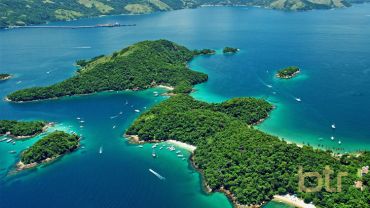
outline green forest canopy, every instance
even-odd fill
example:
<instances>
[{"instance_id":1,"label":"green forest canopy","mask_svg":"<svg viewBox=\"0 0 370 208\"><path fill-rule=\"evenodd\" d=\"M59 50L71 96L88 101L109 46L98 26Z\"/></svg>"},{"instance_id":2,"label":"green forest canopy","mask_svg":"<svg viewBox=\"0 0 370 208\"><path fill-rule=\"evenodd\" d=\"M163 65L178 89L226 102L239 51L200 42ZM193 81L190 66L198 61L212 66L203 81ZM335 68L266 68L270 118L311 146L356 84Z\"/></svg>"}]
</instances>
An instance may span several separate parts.
<instances>
[{"instance_id":1,"label":"green forest canopy","mask_svg":"<svg viewBox=\"0 0 370 208\"><path fill-rule=\"evenodd\" d=\"M46 123L41 121L24 121L4 120L0 120L0 135L7 134L5 133L10 132L11 135L16 136L31 136L42 133L44 126L45 128Z\"/></svg>"},{"instance_id":2,"label":"green forest canopy","mask_svg":"<svg viewBox=\"0 0 370 208\"><path fill-rule=\"evenodd\" d=\"M54 158L74 150L78 147L79 143L79 138L77 135L73 135L66 133L62 131L56 131L44 137L38 141L29 148L23 152L21 156L21 160L24 164L39 163L48 158Z\"/></svg>"},{"instance_id":3,"label":"green forest canopy","mask_svg":"<svg viewBox=\"0 0 370 208\"><path fill-rule=\"evenodd\" d=\"M193 71L188 68L186 63L194 57L195 52L184 47L167 40L158 40L156 41L146 41L140 42L116 52L109 56L100 56L87 61L78 60L78 64L82 67L77 75L59 83L46 87L37 87L20 90L10 94L7 98L13 101L29 101L55 98L65 96L77 95L112 90L116 91L129 89L134 90L146 89L154 86L161 85L174 86L175 88L179 85L184 86L184 82L188 85L193 85L204 82L208 79L207 75L202 73ZM182 90L189 91L188 87L176 88L177 93Z\"/></svg>"},{"instance_id":4,"label":"green forest canopy","mask_svg":"<svg viewBox=\"0 0 370 208\"><path fill-rule=\"evenodd\" d=\"M332 152L314 149L309 146L299 147L295 144L291 144L255 129L247 124L252 124L261 119L266 118L267 114L271 109L271 105L265 101L253 98L235 98L219 104L209 104L195 100L187 95L177 95L155 106L140 116L128 129L126 135L138 135L143 141L173 139L198 146L192 158L194 163L202 172L206 182L212 190L218 190L222 188L231 191L237 203L248 205L264 203L272 199L274 194L296 194L307 202L312 202L318 207L328 208L349 207L367 207L369 203L370 193L368 185L362 192L354 187L354 181L359 180L367 181L366 177L361 179L357 174L358 169L370 163L370 152L365 152L360 156L346 155L334 157ZM297 175L299 166L303 167L305 172L316 171L321 173L328 164L334 172L331 187L336 187L336 181L334 177L339 171L348 172L349 176L343 178L342 193L329 193L324 190L317 193L304 193L298 192L298 179ZM314 185L316 180L306 180L305 184L309 187Z\"/></svg>"}]
</instances>

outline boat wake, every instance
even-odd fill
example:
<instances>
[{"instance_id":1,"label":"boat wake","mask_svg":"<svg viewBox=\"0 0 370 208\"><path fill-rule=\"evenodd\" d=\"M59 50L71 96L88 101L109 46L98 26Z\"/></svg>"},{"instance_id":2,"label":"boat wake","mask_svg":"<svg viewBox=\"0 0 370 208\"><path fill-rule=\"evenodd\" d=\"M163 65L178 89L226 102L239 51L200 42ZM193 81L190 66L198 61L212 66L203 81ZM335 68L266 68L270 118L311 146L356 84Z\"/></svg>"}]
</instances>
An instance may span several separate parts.
<instances>
[{"instance_id":1,"label":"boat wake","mask_svg":"<svg viewBox=\"0 0 370 208\"><path fill-rule=\"evenodd\" d=\"M93 47L90 46L79 46L75 47L72 48L76 49L89 49Z\"/></svg>"},{"instance_id":2,"label":"boat wake","mask_svg":"<svg viewBox=\"0 0 370 208\"><path fill-rule=\"evenodd\" d=\"M149 169L149 171L161 180L165 180L166 178L162 176L158 173L151 169Z\"/></svg>"}]
</instances>

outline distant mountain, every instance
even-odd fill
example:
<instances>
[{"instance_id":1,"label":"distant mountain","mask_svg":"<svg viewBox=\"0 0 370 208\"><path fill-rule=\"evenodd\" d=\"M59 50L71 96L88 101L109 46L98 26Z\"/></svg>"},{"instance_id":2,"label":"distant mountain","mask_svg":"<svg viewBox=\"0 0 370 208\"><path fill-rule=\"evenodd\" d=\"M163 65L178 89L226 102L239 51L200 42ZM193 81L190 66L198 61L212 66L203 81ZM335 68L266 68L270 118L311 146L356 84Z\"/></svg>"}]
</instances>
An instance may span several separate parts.
<instances>
[{"instance_id":1,"label":"distant mountain","mask_svg":"<svg viewBox=\"0 0 370 208\"><path fill-rule=\"evenodd\" d=\"M15 25L24 25L45 23L50 21L71 20L85 17L89 17L102 15L121 14L138 14L149 13L157 11L166 11L187 8L193 8L205 5L223 5L232 6L236 5L255 6L259 6L267 8L286 10L302 10L321 9L338 8L350 6L347 0L0 0L0 27L5 27ZM354 2L367 0L348 0Z\"/></svg>"}]
</instances>

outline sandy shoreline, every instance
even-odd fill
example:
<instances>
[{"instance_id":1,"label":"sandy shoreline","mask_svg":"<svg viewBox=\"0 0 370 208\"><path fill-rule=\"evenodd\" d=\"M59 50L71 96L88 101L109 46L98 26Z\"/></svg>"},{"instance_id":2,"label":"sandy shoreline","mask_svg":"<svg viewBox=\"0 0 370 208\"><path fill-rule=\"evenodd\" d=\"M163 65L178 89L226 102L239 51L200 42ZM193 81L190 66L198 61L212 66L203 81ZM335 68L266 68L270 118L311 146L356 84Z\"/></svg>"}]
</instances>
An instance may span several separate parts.
<instances>
[{"instance_id":1,"label":"sandy shoreline","mask_svg":"<svg viewBox=\"0 0 370 208\"><path fill-rule=\"evenodd\" d=\"M174 145L179 147L183 149L185 149L193 153L195 151L196 147L196 146L181 142L174 140L169 140L165 141L167 142Z\"/></svg>"},{"instance_id":2,"label":"sandy shoreline","mask_svg":"<svg viewBox=\"0 0 370 208\"><path fill-rule=\"evenodd\" d=\"M284 203L290 205L300 208L316 208L316 206L312 204L308 204L303 201L303 200L296 197L288 194L283 196L279 195L275 195L273 200L276 201Z\"/></svg>"}]
</instances>

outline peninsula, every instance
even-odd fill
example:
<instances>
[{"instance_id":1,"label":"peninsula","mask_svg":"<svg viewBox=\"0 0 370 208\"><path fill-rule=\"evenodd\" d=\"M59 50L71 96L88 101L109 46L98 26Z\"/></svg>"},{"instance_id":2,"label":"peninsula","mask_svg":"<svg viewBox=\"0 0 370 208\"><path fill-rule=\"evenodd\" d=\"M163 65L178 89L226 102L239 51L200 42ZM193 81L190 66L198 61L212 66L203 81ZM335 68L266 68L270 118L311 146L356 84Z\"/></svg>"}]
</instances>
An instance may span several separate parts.
<instances>
[{"instance_id":1,"label":"peninsula","mask_svg":"<svg viewBox=\"0 0 370 208\"><path fill-rule=\"evenodd\" d=\"M278 71L277 70L276 77L283 79L290 79L294 77L299 73L300 73L300 69L298 67L294 66L291 66L284 68Z\"/></svg>"},{"instance_id":2,"label":"peninsula","mask_svg":"<svg viewBox=\"0 0 370 208\"><path fill-rule=\"evenodd\" d=\"M60 98L58 97L88 94L105 91L140 90L162 85L174 87L174 92L178 93L183 92L190 92L193 85L207 81L208 77L206 74L190 70L186 65L194 56L204 54L197 51L193 51L167 40L158 40L156 41L143 41L106 56L102 55L88 60L80 60L76 63L81 67L75 76L59 83L46 87L36 87L17 91L8 95L6 99L15 102L31 101Z\"/></svg>"},{"instance_id":3,"label":"peninsula","mask_svg":"<svg viewBox=\"0 0 370 208\"><path fill-rule=\"evenodd\" d=\"M20 160L17 164L17 171L20 171L26 169L35 167L40 164L44 163L49 162L69 152L71 152L78 148L79 144L79 136L75 135L68 134L62 131L56 131L44 137L38 141L33 145L21 154Z\"/></svg>"},{"instance_id":4,"label":"peninsula","mask_svg":"<svg viewBox=\"0 0 370 208\"><path fill-rule=\"evenodd\" d=\"M126 134L139 141L156 142L170 140L174 140L196 146L191 159L194 167L198 169L204 177L205 187L210 191L220 191L226 194L236 207L259 207L271 200L278 195L296 195L307 203L312 202L316 207L335 208L337 204L345 204L349 207L367 207L370 194L369 185L362 191L354 187L354 181L366 182L367 178L360 178L357 173L359 168L370 164L370 153L366 152L356 155L336 155L329 151L315 149L309 146L300 147L295 144L290 144L274 136L269 135L253 128L253 124L267 117L272 108L270 104L263 100L254 98L235 98L219 104L210 104L195 100L188 95L176 95L156 105L136 119L132 125L127 129ZM342 180L342 192L329 192L325 190L315 193L298 192L298 169L302 166L305 172L311 172L315 171L321 173L328 164L332 169L349 173ZM315 181L306 179L305 182L308 187L315 186Z\"/></svg>"},{"instance_id":5,"label":"peninsula","mask_svg":"<svg viewBox=\"0 0 370 208\"><path fill-rule=\"evenodd\" d=\"M24 139L33 137L38 135L45 131L46 131L46 129L52 125L52 123L48 123L41 121L25 121L5 120L0 120L0 136L3 135L7 135L16 139Z\"/></svg>"},{"instance_id":6,"label":"peninsula","mask_svg":"<svg viewBox=\"0 0 370 208\"><path fill-rule=\"evenodd\" d=\"M11 78L12 76L10 74L6 74L2 73L0 75L0 81L7 80Z\"/></svg>"}]
</instances>

